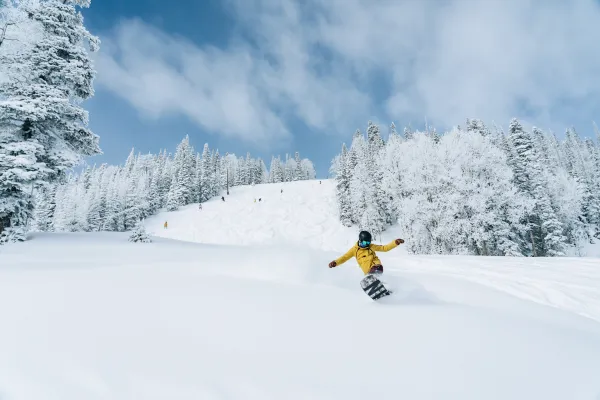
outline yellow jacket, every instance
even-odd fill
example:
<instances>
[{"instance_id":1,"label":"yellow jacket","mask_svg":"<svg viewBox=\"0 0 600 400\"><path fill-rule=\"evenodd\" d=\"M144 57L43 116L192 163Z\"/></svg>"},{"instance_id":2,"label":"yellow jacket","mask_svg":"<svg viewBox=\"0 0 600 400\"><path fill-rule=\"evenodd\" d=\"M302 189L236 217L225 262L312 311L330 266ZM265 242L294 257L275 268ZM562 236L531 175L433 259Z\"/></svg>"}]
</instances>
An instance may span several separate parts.
<instances>
[{"instance_id":1,"label":"yellow jacket","mask_svg":"<svg viewBox=\"0 0 600 400\"><path fill-rule=\"evenodd\" d=\"M395 240L385 245L372 244L367 248L360 248L357 243L341 257L335 260L336 265L340 265L344 263L354 256L363 272L366 276L373 265L381 265L381 262L374 251L387 252L398 246L395 241Z\"/></svg>"}]
</instances>

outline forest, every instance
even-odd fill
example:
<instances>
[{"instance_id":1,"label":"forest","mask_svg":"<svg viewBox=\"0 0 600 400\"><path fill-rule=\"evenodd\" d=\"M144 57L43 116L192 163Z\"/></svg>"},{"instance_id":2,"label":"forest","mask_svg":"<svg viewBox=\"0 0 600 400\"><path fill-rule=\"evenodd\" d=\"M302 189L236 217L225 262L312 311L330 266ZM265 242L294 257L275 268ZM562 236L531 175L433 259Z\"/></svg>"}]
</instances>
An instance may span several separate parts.
<instances>
[{"instance_id":1,"label":"forest","mask_svg":"<svg viewBox=\"0 0 600 400\"><path fill-rule=\"evenodd\" d=\"M582 139L573 128L567 129L563 141L535 127L528 131L516 118L511 121L507 132L496 126L489 128L480 120L472 119L442 135L432 128L421 132L405 128L401 135L392 123L387 140L383 140L379 127L369 121L366 136L357 130L349 148L344 144L340 153L332 161L331 172L336 178L336 195L341 222L347 226L355 225L377 235L396 222L406 236L408 249L415 254L465 254L499 256L552 256L579 255L582 245L600 240L600 147L590 138ZM595 126L596 137L600 140L600 134Z\"/></svg>"},{"instance_id":2,"label":"forest","mask_svg":"<svg viewBox=\"0 0 600 400\"><path fill-rule=\"evenodd\" d=\"M36 191L34 198L34 213L30 229L37 231L72 232L81 231L131 231L142 220L162 209L172 211L192 203L201 203L227 192L228 188L239 185L249 185L315 179L315 168L310 160L301 158L297 151L294 158L288 156L283 160L279 157L272 157L269 171L261 158L251 158L249 153L244 157L238 157L234 154L220 155L218 150L214 151L205 143L202 153L197 153L186 136L178 146L174 156L162 150L159 154L136 154L132 151L123 166L103 165L85 168L83 172L69 174L60 182Z\"/></svg>"}]
</instances>

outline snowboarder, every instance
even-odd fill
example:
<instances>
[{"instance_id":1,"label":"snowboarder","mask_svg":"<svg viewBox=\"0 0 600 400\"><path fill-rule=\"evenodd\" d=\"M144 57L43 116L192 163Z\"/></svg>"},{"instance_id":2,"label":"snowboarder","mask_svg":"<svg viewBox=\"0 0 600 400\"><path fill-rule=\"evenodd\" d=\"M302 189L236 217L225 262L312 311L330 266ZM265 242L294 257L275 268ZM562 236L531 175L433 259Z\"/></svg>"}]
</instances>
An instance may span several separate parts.
<instances>
[{"instance_id":1,"label":"snowboarder","mask_svg":"<svg viewBox=\"0 0 600 400\"><path fill-rule=\"evenodd\" d=\"M372 238L370 233L366 231L361 231L359 234L359 240L354 246L343 255L329 264L329 268L333 268L344 263L354 256L356 258L359 265L365 275L372 274L379 275L383 273L383 267L375 252L376 251L386 252L391 250L404 242L404 239L396 239L388 244L384 245L371 244Z\"/></svg>"}]
</instances>

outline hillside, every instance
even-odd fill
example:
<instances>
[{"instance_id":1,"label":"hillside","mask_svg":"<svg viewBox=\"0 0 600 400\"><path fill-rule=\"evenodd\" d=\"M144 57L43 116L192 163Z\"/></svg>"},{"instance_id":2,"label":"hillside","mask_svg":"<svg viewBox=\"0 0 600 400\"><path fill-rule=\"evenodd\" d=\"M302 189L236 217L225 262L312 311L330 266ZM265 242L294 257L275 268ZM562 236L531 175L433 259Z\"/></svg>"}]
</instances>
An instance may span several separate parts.
<instances>
[{"instance_id":1,"label":"hillside","mask_svg":"<svg viewBox=\"0 0 600 400\"><path fill-rule=\"evenodd\" d=\"M356 229L343 227L338 220L335 199L335 180L314 181L310 180L285 183L235 187L230 189L230 194L224 202L218 197L210 200L202 205L202 210L195 204L184 207L174 212L164 212L150 218L146 222L147 229L156 236L180 240L211 244L266 245L288 245L306 247L314 249L343 251L352 246L356 239ZM392 240L395 231L385 233L384 240ZM164 221L168 221L168 230L163 228Z\"/></svg>"},{"instance_id":2,"label":"hillside","mask_svg":"<svg viewBox=\"0 0 600 400\"><path fill-rule=\"evenodd\" d=\"M157 236L151 244L129 243L124 233L38 234L24 244L5 246L0 254L0 321L0 396L1 400L78 399L334 399L556 399L593 400L600 396L600 307L598 258L547 259L410 256L400 249L380 255L395 295L374 303L359 288L361 273L353 261L332 270L326 264L353 242L356 232L336 224L331 182L308 182L235 188L223 203L219 198L205 203L201 212L196 205L149 219L147 225ZM162 229L163 220L169 220L169 229Z\"/></svg>"}]
</instances>

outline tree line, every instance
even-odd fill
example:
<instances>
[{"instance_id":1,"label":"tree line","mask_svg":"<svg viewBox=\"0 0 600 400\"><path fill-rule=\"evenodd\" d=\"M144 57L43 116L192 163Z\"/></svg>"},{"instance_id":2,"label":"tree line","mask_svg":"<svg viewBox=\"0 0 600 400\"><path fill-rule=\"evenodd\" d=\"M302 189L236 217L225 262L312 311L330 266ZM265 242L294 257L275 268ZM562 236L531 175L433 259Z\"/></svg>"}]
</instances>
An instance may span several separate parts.
<instances>
[{"instance_id":1,"label":"tree line","mask_svg":"<svg viewBox=\"0 0 600 400\"><path fill-rule=\"evenodd\" d=\"M500 127L489 128L481 120L472 119L442 135L433 130L413 131L407 127L401 135L391 124L387 141L383 140L379 127L369 121L366 136L357 130L349 148L344 144L340 153L332 161L331 170L336 180L336 195L340 219L343 224L369 230L377 235L396 222L406 235L409 251L420 254L468 254L498 256L557 256L581 254L584 245L600 240L600 147L589 138L582 139L573 128L567 129L563 141L535 127L528 131L516 118L511 121L507 133ZM600 135L596 126L598 141Z\"/></svg>"},{"instance_id":2,"label":"tree line","mask_svg":"<svg viewBox=\"0 0 600 400\"><path fill-rule=\"evenodd\" d=\"M218 150L211 150L208 144L204 145L202 153L196 153L187 135L178 146L174 156L162 150L157 154L136 154L133 149L123 166L102 165L87 168L79 174L70 174L63 181L36 192L34 212L31 228L37 231L72 232L81 231L129 231L134 229L139 221L163 209L171 211L192 203L204 202L223 193L233 186L284 182L311 179L315 178L314 166L309 159L301 159L298 151L293 158L286 155L285 161L277 157L272 157L270 173L261 158L252 158L249 153L244 158L227 153L222 157Z\"/></svg>"}]
</instances>

